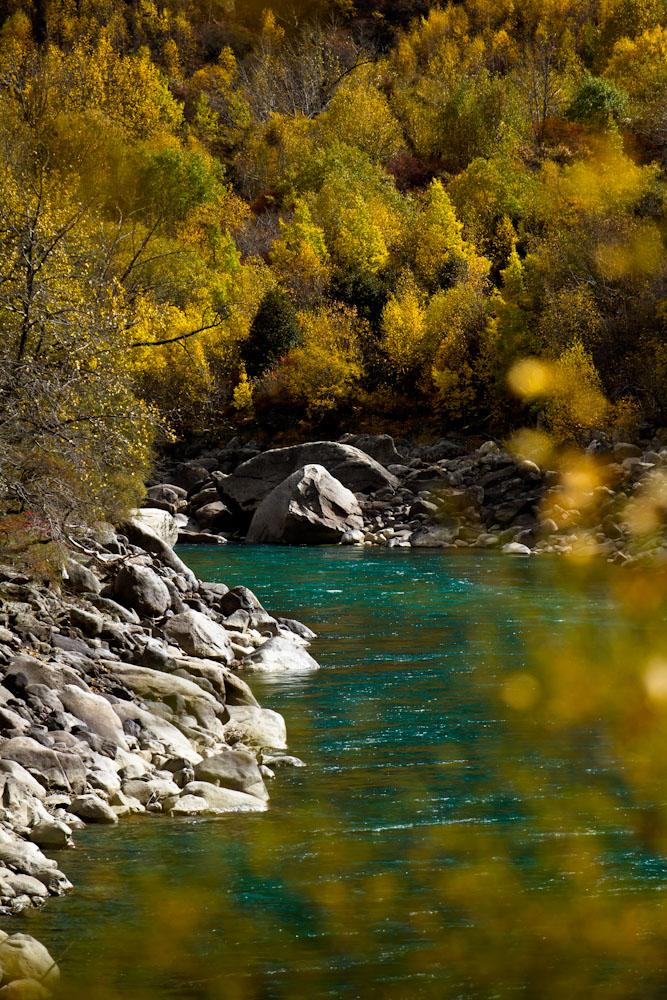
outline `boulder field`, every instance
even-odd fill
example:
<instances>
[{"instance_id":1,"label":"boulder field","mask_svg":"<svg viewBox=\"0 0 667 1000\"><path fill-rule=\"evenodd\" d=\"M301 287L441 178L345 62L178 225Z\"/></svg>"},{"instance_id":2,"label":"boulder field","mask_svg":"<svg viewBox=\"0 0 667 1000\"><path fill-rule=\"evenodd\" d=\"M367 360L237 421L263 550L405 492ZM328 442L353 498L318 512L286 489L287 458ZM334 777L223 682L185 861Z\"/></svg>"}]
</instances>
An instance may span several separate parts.
<instances>
[{"instance_id":1,"label":"boulder field","mask_svg":"<svg viewBox=\"0 0 667 1000\"><path fill-rule=\"evenodd\" d=\"M661 432L642 445L593 439L573 474L511 454L495 441L486 441L472 451L464 444L444 439L424 447L394 441L389 435L361 435L266 450L234 440L221 450L202 452L188 462L162 463L148 492L148 502L176 516L180 543L224 544L229 540L282 544L338 544L400 548L496 548L511 556L587 551L621 564L665 550L667 540L654 532L639 538L633 527L644 502L652 507L667 491L667 434ZM574 481L587 462L593 472L579 484Z\"/></svg>"},{"instance_id":2,"label":"boulder field","mask_svg":"<svg viewBox=\"0 0 667 1000\"><path fill-rule=\"evenodd\" d=\"M199 581L170 546L178 533L172 515L158 508L141 511L119 530L103 524L90 533L81 551L72 551L61 581L40 585L10 566L0 566L0 915L10 915L72 889L71 883L48 853L72 846L77 830L90 823L115 824L134 813L217 816L227 811L266 811L274 768L302 765L300 760L286 755L286 729L282 716L259 705L242 673L315 670L319 666L306 649L315 635L302 623L272 616L249 589ZM40 944L24 935L0 935L0 997L45 997L58 971Z\"/></svg>"}]
</instances>

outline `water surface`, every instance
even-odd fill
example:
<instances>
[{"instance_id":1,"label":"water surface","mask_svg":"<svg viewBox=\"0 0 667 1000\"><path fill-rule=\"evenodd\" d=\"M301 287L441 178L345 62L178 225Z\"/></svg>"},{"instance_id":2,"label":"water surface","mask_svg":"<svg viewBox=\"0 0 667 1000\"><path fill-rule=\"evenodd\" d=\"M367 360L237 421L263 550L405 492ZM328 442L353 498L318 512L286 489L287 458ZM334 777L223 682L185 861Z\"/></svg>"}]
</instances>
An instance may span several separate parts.
<instances>
[{"instance_id":1,"label":"water surface","mask_svg":"<svg viewBox=\"0 0 667 1000\"><path fill-rule=\"evenodd\" d=\"M78 851L60 855L59 862L78 888L74 894L22 919L22 927L44 940L73 980L70 995L255 998L666 996L662 893L667 865L646 818L665 806L667 788L637 775L623 708L614 714L594 697L603 664L613 659L619 611L605 583L588 584L585 591L564 587L557 564L502 561L490 553L231 547L180 551L201 578L251 586L271 612L302 619L320 634L312 649L321 671L252 682L261 703L286 715L291 752L305 759L308 768L281 772L272 784L270 813L209 820L136 819L112 829L88 829L78 837ZM651 629L627 625L630 647L646 642Z\"/></svg>"}]
</instances>

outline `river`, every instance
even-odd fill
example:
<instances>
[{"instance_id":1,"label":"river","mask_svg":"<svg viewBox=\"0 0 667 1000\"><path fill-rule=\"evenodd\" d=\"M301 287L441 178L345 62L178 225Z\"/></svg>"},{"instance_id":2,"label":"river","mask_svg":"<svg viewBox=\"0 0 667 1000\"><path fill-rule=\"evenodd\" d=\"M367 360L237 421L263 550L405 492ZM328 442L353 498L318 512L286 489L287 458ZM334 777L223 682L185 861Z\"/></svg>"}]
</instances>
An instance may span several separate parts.
<instances>
[{"instance_id":1,"label":"river","mask_svg":"<svg viewBox=\"0 0 667 1000\"><path fill-rule=\"evenodd\" d=\"M291 752L306 760L307 768L280 772L271 785L271 809L267 814L176 821L143 817L77 835L78 850L59 855L59 864L77 886L75 893L21 918L20 927L44 941L70 978L67 997L258 1000L346 998L664 997L667 956L663 901L666 871L662 815L667 793L645 761L628 717L638 681L619 682L624 649L633 649L631 672L656 638L649 622L619 624L618 591L597 577L582 586L565 586L559 563L505 560L491 554L456 551L231 548L180 550L201 578L251 586L271 612L303 619L320 635L311 650L323 668L316 673L252 681L260 702L285 714Z\"/></svg>"}]
</instances>

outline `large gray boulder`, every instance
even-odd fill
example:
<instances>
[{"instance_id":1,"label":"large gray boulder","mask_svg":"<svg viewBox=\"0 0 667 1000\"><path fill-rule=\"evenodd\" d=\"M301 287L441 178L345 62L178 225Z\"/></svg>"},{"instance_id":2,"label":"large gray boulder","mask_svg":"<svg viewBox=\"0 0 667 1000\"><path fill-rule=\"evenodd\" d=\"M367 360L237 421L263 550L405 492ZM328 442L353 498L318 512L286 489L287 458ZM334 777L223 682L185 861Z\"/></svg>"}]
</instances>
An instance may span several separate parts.
<instances>
[{"instance_id":1,"label":"large gray boulder","mask_svg":"<svg viewBox=\"0 0 667 1000\"><path fill-rule=\"evenodd\" d=\"M37 776L38 780L48 786L67 790L79 794L85 789L87 779L85 766L79 755L49 749L30 737L15 737L4 742L0 748L0 757L17 762L29 772Z\"/></svg>"},{"instance_id":2,"label":"large gray boulder","mask_svg":"<svg viewBox=\"0 0 667 1000\"><path fill-rule=\"evenodd\" d=\"M129 564L121 568L114 583L114 594L121 602L133 608L140 614L149 617L161 617L171 605L170 593L166 585L150 567L133 564Z\"/></svg>"},{"instance_id":3,"label":"large gray boulder","mask_svg":"<svg viewBox=\"0 0 667 1000\"><path fill-rule=\"evenodd\" d=\"M229 636L226 630L204 614L195 610L190 610L170 618L166 625L165 630L169 637L186 653L191 656L222 662L228 665L234 658L234 654Z\"/></svg>"},{"instance_id":4,"label":"large gray boulder","mask_svg":"<svg viewBox=\"0 0 667 1000\"><path fill-rule=\"evenodd\" d=\"M256 673L300 672L320 669L318 663L302 646L291 640L282 636L277 636L269 639L261 646L244 660L242 666L244 670Z\"/></svg>"},{"instance_id":5,"label":"large gray boulder","mask_svg":"<svg viewBox=\"0 0 667 1000\"><path fill-rule=\"evenodd\" d=\"M404 459L396 449L393 438L389 434L379 435L360 434L362 435L346 435L343 442L359 449L385 467L392 465L402 464Z\"/></svg>"},{"instance_id":6,"label":"large gray boulder","mask_svg":"<svg viewBox=\"0 0 667 1000\"><path fill-rule=\"evenodd\" d=\"M216 736L221 734L221 721L227 720L227 713L221 702L192 681L182 677L130 664L116 663L114 667L114 674L129 688L140 697L150 702L164 703L173 715L174 724L180 725L184 716L194 717L201 726L212 731Z\"/></svg>"},{"instance_id":7,"label":"large gray boulder","mask_svg":"<svg viewBox=\"0 0 667 1000\"><path fill-rule=\"evenodd\" d=\"M268 494L294 472L310 464L322 465L335 479L354 492L372 492L385 487L395 488L399 481L371 457L355 447L335 442L312 442L305 444L271 450L255 456L240 465L232 475L217 481L218 493L224 501L248 512L254 511Z\"/></svg>"},{"instance_id":8,"label":"large gray boulder","mask_svg":"<svg viewBox=\"0 0 667 1000\"><path fill-rule=\"evenodd\" d=\"M213 756L207 757L195 765L194 772L196 781L206 781L218 786L248 793L262 799L267 799L268 795L255 756L248 751L241 749L224 748Z\"/></svg>"},{"instance_id":9,"label":"large gray boulder","mask_svg":"<svg viewBox=\"0 0 667 1000\"><path fill-rule=\"evenodd\" d=\"M363 524L363 516L355 495L330 474L322 465L311 464L297 470L268 494L260 504L253 517L247 537L247 541L281 544L329 544L338 543L346 531L361 528Z\"/></svg>"},{"instance_id":10,"label":"large gray boulder","mask_svg":"<svg viewBox=\"0 0 667 1000\"><path fill-rule=\"evenodd\" d=\"M127 747L126 741L121 721L109 703L101 696L72 685L65 685L61 691L60 696L62 703L67 711L80 720L94 733L118 746Z\"/></svg>"}]
</instances>

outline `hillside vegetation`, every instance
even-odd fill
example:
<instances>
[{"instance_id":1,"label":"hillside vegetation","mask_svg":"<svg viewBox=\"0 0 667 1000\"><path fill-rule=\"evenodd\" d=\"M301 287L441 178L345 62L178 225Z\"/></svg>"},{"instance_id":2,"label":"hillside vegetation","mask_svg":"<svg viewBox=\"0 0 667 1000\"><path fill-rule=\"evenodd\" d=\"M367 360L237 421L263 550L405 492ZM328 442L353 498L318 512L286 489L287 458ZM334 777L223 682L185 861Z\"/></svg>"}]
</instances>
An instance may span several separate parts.
<instances>
[{"instance_id":1,"label":"hillside vegetation","mask_svg":"<svg viewBox=\"0 0 667 1000\"><path fill-rule=\"evenodd\" d=\"M335 0L276 6L220 0L132 0L121 5L107 0L21 0L0 4L0 513L7 538L20 530L51 532L73 520L112 515L139 495L155 436L223 435L242 425L276 439L354 430L506 432L518 425L541 425L562 440L612 425L629 433L643 421L663 422L667 383L666 155L667 151L667 5L660 0L473 0L451 5Z\"/></svg>"}]
</instances>

